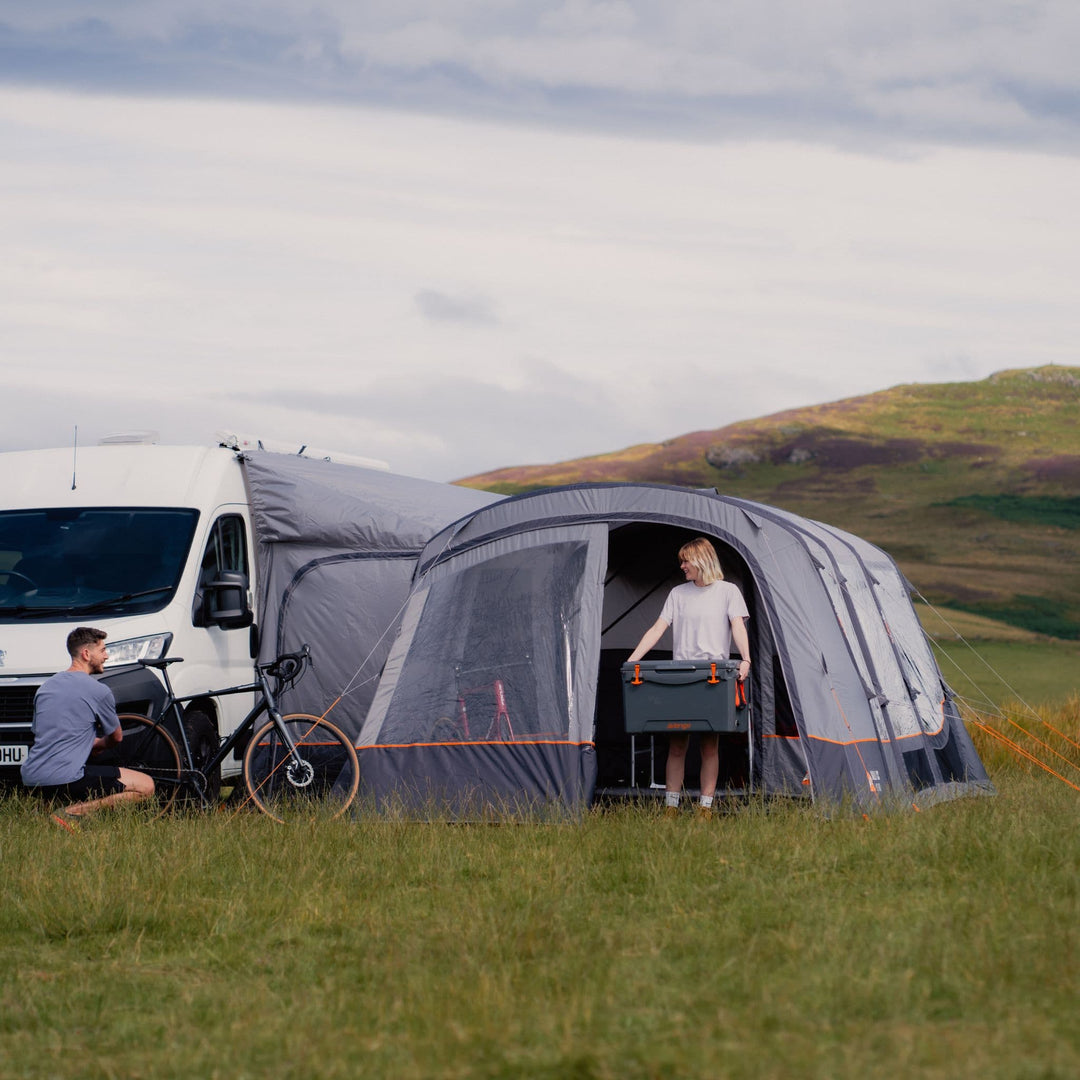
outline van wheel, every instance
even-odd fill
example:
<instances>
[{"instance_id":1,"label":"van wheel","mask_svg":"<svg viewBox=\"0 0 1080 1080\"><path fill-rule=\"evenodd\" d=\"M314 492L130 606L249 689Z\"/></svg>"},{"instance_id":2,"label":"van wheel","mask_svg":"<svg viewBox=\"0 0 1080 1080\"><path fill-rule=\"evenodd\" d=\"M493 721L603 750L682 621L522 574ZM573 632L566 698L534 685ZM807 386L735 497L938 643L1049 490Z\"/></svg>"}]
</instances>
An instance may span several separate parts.
<instances>
[{"instance_id":1,"label":"van wheel","mask_svg":"<svg viewBox=\"0 0 1080 1080\"><path fill-rule=\"evenodd\" d=\"M219 748L219 736L215 720L205 706L193 705L184 713L184 723L195 767L201 770ZM221 774L220 765L210 773L206 773L207 795L214 803L220 798Z\"/></svg>"}]
</instances>

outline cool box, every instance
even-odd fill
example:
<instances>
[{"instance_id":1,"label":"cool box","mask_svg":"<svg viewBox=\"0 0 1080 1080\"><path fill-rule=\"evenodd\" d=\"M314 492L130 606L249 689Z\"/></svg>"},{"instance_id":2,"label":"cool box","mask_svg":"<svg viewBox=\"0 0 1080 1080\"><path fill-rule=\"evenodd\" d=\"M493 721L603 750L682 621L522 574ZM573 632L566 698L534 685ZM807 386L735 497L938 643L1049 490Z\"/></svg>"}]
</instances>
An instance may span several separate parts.
<instances>
[{"instance_id":1,"label":"cool box","mask_svg":"<svg viewBox=\"0 0 1080 1080\"><path fill-rule=\"evenodd\" d=\"M697 661L640 661L636 663L624 663L621 667L625 725L627 733L746 732L748 728L748 711L743 689L737 684L738 660Z\"/></svg>"}]
</instances>

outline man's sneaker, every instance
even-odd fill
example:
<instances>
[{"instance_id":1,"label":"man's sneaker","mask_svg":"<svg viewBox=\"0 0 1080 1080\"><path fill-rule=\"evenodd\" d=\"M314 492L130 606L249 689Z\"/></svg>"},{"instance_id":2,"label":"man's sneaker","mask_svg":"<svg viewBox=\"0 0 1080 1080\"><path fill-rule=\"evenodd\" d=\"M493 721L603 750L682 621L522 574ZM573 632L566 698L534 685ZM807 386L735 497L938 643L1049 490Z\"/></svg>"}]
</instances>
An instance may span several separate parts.
<instances>
[{"instance_id":1,"label":"man's sneaker","mask_svg":"<svg viewBox=\"0 0 1080 1080\"><path fill-rule=\"evenodd\" d=\"M80 832L80 827L76 820L69 815L60 812L51 815L53 822L67 831L72 833L76 833Z\"/></svg>"},{"instance_id":2,"label":"man's sneaker","mask_svg":"<svg viewBox=\"0 0 1080 1080\"><path fill-rule=\"evenodd\" d=\"M695 817L699 820L711 820L714 812L712 807L699 804L695 807Z\"/></svg>"},{"instance_id":3,"label":"man's sneaker","mask_svg":"<svg viewBox=\"0 0 1080 1080\"><path fill-rule=\"evenodd\" d=\"M674 819L679 817L680 811L678 806L665 805L664 810L664 817L668 819Z\"/></svg>"}]
</instances>

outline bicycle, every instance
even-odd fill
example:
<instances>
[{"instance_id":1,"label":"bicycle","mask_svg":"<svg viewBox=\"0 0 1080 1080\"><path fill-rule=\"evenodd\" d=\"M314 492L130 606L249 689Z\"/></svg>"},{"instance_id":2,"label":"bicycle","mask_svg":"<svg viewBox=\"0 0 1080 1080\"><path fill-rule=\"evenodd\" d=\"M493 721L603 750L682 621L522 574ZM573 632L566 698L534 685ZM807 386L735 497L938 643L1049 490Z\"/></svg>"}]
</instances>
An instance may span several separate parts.
<instances>
[{"instance_id":1,"label":"bicycle","mask_svg":"<svg viewBox=\"0 0 1080 1080\"><path fill-rule=\"evenodd\" d=\"M191 695L175 695L168 675L169 665L182 662L181 656L137 662L160 671L167 697L157 719L133 713L119 714L123 735L120 744L94 759L96 763L120 765L147 773L154 779L160 814L170 811L182 797L196 801L204 810L217 802L221 764L234 748L242 747L242 776L248 798L263 812L280 822L296 814L328 809L331 819L342 816L353 802L359 786L359 765L354 745L338 727L322 717L301 713L281 715L275 700L282 689L294 683L311 659L307 644L299 652L283 654L268 664L255 664L255 682ZM255 691L261 695L239 726L219 743L206 761L197 763L181 705L197 699L232 695ZM255 731L256 720L268 712L268 721Z\"/></svg>"}]
</instances>

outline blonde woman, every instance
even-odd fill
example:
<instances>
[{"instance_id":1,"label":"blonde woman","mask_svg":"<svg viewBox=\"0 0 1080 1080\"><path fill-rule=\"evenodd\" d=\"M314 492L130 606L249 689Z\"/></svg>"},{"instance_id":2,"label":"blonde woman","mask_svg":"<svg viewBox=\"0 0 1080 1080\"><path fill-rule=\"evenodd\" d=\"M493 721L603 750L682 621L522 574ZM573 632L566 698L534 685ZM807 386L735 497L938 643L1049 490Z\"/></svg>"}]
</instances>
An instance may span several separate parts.
<instances>
[{"instance_id":1,"label":"blonde woman","mask_svg":"<svg viewBox=\"0 0 1080 1080\"><path fill-rule=\"evenodd\" d=\"M679 549L678 556L686 582L671 590L657 620L644 635L628 658L628 662L638 661L653 648L670 625L674 638L673 660L725 659L730 655L733 642L741 658L738 673L739 680L747 678L750 668L749 647L745 621L749 616L744 599L737 587L725 580L714 547L708 539L699 536ZM670 816L678 814L689 739L687 735L670 735L665 778L665 813ZM719 770L718 734L705 732L701 737L700 815L711 816Z\"/></svg>"}]
</instances>

